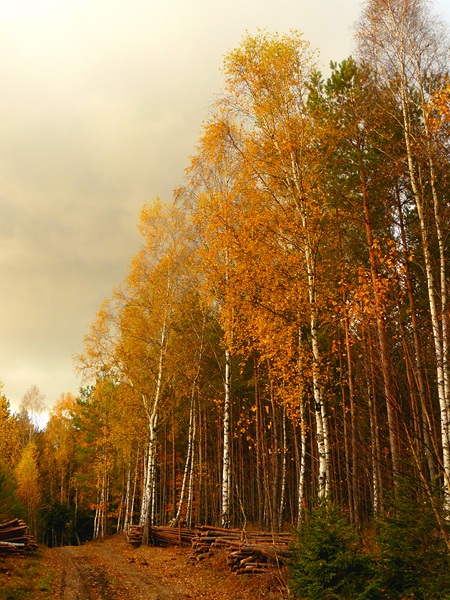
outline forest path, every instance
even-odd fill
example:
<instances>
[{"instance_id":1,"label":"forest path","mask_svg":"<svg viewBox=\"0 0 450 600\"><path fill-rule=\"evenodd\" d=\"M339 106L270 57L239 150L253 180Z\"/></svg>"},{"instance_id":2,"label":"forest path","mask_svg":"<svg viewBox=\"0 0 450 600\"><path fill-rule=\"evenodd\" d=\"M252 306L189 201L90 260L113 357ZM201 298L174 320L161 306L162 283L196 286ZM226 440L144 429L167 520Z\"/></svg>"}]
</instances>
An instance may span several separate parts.
<instances>
[{"instance_id":1,"label":"forest path","mask_svg":"<svg viewBox=\"0 0 450 600\"><path fill-rule=\"evenodd\" d=\"M174 581L170 581L170 557L166 557L164 564L160 564L162 557L155 556L156 563L152 569L148 559L136 556L137 551L128 547L122 542L113 538L105 542L96 542L78 546L57 548L48 550L47 555L51 565L56 574L55 597L67 600L112 600L118 598L145 598L151 600L177 600L193 597Z\"/></svg>"},{"instance_id":2,"label":"forest path","mask_svg":"<svg viewBox=\"0 0 450 600\"><path fill-rule=\"evenodd\" d=\"M283 596L268 576L246 577L235 577L224 564L204 565L194 566L187 560L191 549L178 547L160 548L150 547L134 548L126 543L124 536L114 536L104 541L91 542L80 546L63 547L45 550L44 559L47 568L54 573L52 598L56 600L108 600L123 599L172 600L192 599L213 600L253 600L257 598L264 598L272 600L281 600Z\"/></svg>"}]
</instances>

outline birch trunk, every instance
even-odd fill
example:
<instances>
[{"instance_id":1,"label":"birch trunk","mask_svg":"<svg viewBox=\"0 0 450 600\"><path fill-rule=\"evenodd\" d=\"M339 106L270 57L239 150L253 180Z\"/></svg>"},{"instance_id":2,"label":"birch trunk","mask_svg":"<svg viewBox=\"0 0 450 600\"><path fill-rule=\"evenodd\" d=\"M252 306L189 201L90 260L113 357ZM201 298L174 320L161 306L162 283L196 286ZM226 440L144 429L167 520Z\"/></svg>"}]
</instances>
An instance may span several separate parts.
<instances>
[{"instance_id":1,"label":"birch trunk","mask_svg":"<svg viewBox=\"0 0 450 600\"><path fill-rule=\"evenodd\" d=\"M440 417L444 487L447 509L450 505L450 404L449 391L450 381L448 359L448 321L446 267L443 243L443 233L440 217L431 139L428 127L428 116L425 109L427 102L427 88L441 66L440 76L448 74L448 51L446 47L446 32L440 29L427 11L425 4L404 0L400 2L387 1L383 3L383 20L379 21L380 8L379 2L375 0L368 5L360 37L362 55L367 57L377 71L386 89L389 83L395 80L401 117L410 185L418 217L425 270L435 356ZM424 140L425 153L422 157L428 170L427 177L421 180L416 153L418 140ZM429 226L434 226L438 250L438 278L434 274ZM432 197L431 210L427 211L426 197L422 186L428 184ZM441 303L439 308L437 298L436 281L440 282ZM414 121L422 128L414 131Z\"/></svg>"},{"instance_id":2,"label":"birch trunk","mask_svg":"<svg viewBox=\"0 0 450 600\"><path fill-rule=\"evenodd\" d=\"M397 204L401 237L404 255L405 255L404 266L408 299L410 311L411 326L413 334L414 358L415 367L414 374L419 397L421 415L424 440L425 451L429 472L430 479L435 481L436 475L435 465L431 451L433 446L432 439L432 429L429 411L430 403L426 391L426 386L424 378L424 369L422 361L422 350L419 335L419 328L413 290L413 286L411 272L409 262L409 251L404 223L402 206L399 193L397 193Z\"/></svg>"},{"instance_id":3,"label":"birch trunk","mask_svg":"<svg viewBox=\"0 0 450 600\"><path fill-rule=\"evenodd\" d=\"M194 414L195 410L195 402L194 389L191 393L188 441L188 446L185 465L181 490L176 513L171 525L175 527L177 526L181 517L187 485L188 479L191 472L192 471L191 466L193 459L194 430L195 426L194 422L195 420Z\"/></svg>"},{"instance_id":4,"label":"birch trunk","mask_svg":"<svg viewBox=\"0 0 450 600\"><path fill-rule=\"evenodd\" d=\"M447 338L447 315L439 314L435 293L435 278L433 272L428 230L426 220L425 210L415 173L409 121L406 103L406 92L402 90L402 106L404 118L404 134L408 160L408 166L413 194L419 219L427 283L428 297L432 327L433 340L436 358L437 387L439 402L443 461L444 481L444 486L446 494L446 507L450 505L450 430L448 384L447 340L444 341L444 333ZM446 291L444 258L440 255L440 274L444 279L442 305L446 308Z\"/></svg>"},{"instance_id":5,"label":"birch trunk","mask_svg":"<svg viewBox=\"0 0 450 600\"><path fill-rule=\"evenodd\" d=\"M307 246L305 250L306 263L308 279L308 288L310 311L311 344L312 350L312 376L314 403L316 422L316 430L319 462L318 483L318 496L323 497L328 496L330 491L330 453L328 424L323 395L322 385L320 379L320 353L318 339L317 309L316 286L314 268L314 264L311 251Z\"/></svg>"},{"instance_id":6,"label":"birch trunk","mask_svg":"<svg viewBox=\"0 0 450 600\"><path fill-rule=\"evenodd\" d=\"M324 402L322 384L320 378L320 351L318 337L318 316L316 259L314 254L310 222L305 204L304 194L300 182L299 168L294 155L291 155L291 169L295 190L294 199L295 205L301 220L303 241L303 251L307 276L307 289L309 305L309 312L312 358L312 378L317 441L318 451L318 497L328 496L330 489L331 461L328 421Z\"/></svg>"},{"instance_id":7,"label":"birch trunk","mask_svg":"<svg viewBox=\"0 0 450 600\"><path fill-rule=\"evenodd\" d=\"M126 482L125 496L124 509L124 513L123 526L122 531L127 532L130 524L129 519L130 515L131 497L131 480L132 462L131 457L132 453L130 448L130 454L127 471Z\"/></svg>"},{"instance_id":8,"label":"birch trunk","mask_svg":"<svg viewBox=\"0 0 450 600\"><path fill-rule=\"evenodd\" d=\"M307 431L304 404L303 384L299 390L299 407L300 429L300 452L298 469L298 491L297 502L298 508L297 527L300 527L303 517L305 501L306 464L306 429ZM298 331L299 347L298 369L300 377L302 372L302 354L301 350L302 342L302 334L300 326Z\"/></svg>"},{"instance_id":9,"label":"birch trunk","mask_svg":"<svg viewBox=\"0 0 450 600\"><path fill-rule=\"evenodd\" d=\"M195 468L195 448L197 433L197 422L195 412L195 402L194 405L193 429L192 436L192 445L190 462L190 466L189 481L187 502L186 519L187 527L190 528L192 527L193 519L193 506L194 490Z\"/></svg>"},{"instance_id":10,"label":"birch trunk","mask_svg":"<svg viewBox=\"0 0 450 600\"><path fill-rule=\"evenodd\" d=\"M262 421L259 376L259 368L258 359L254 356L255 397L255 423L256 459L256 469L258 508L258 524L261 529L263 525L263 484L261 472L262 468L261 447L262 449Z\"/></svg>"},{"instance_id":11,"label":"birch trunk","mask_svg":"<svg viewBox=\"0 0 450 600\"><path fill-rule=\"evenodd\" d=\"M158 364L156 382L152 403L151 407L146 397L142 396L147 415L148 427L148 452L145 479L145 486L143 490L143 497L140 521L140 525L144 526L144 531L143 544L148 543L148 527L153 525L153 521L155 512L155 486L156 482L155 475L156 448L157 434L158 412L162 386L164 363L167 341L168 329L168 309L166 309L161 329Z\"/></svg>"},{"instance_id":12,"label":"birch trunk","mask_svg":"<svg viewBox=\"0 0 450 600\"><path fill-rule=\"evenodd\" d=\"M188 444L187 454L180 497L177 510L174 518L172 522L173 526L177 526L181 516L187 483L189 481L186 519L189 523L192 518L192 500L193 490L194 468L194 450L196 439L196 401L195 401L197 390L198 381L200 374L203 351L203 337L205 321L203 318L203 326L200 338L200 344L197 361L197 368L191 385L189 421Z\"/></svg>"},{"instance_id":13,"label":"birch trunk","mask_svg":"<svg viewBox=\"0 0 450 600\"><path fill-rule=\"evenodd\" d=\"M288 453L287 445L286 422L286 410L284 406L282 408L282 457L281 480L280 500L279 504L278 517L278 531L282 530L284 510L285 506L286 498L286 487L287 465L287 451Z\"/></svg>"},{"instance_id":14,"label":"birch trunk","mask_svg":"<svg viewBox=\"0 0 450 600\"><path fill-rule=\"evenodd\" d=\"M224 388L223 426L223 453L222 476L221 526L227 528L230 524L230 503L231 481L231 450L230 446L231 424L231 356L228 347L225 351L225 365Z\"/></svg>"}]
</instances>

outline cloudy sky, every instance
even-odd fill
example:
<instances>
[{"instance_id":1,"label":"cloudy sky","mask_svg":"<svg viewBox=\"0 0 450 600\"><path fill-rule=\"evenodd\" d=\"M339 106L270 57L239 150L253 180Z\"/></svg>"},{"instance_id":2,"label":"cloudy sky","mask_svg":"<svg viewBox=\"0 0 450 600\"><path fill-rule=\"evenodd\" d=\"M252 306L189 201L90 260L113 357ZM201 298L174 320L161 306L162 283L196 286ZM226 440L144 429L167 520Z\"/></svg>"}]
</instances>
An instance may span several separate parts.
<instances>
[{"instance_id":1,"label":"cloudy sky","mask_svg":"<svg viewBox=\"0 0 450 600\"><path fill-rule=\"evenodd\" d=\"M0 273L2 288L0 304L0 377L14 409L30 385L37 385L51 407L64 390L77 393L80 383L73 370L72 355L83 350L83 340L101 302L124 277L127 267L140 242L136 227L140 207L156 196L169 200L173 189L180 184L213 96L222 86L221 66L224 54L238 45L246 31L254 33L260 28L281 33L298 28L319 52L322 65L346 57L352 50L352 26L359 14L359 0L0 0ZM449 0L441 0L436 6L450 23Z\"/></svg>"}]
</instances>

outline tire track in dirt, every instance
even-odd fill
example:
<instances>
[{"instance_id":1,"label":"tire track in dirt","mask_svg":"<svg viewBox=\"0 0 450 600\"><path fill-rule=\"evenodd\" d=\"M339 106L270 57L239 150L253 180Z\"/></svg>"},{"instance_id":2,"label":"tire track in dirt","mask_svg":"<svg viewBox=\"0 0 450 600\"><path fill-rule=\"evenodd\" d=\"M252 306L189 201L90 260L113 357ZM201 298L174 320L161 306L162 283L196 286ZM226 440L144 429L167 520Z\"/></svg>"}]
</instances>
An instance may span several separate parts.
<instances>
[{"instance_id":1,"label":"tire track in dirt","mask_svg":"<svg viewBox=\"0 0 450 600\"><path fill-rule=\"evenodd\" d=\"M160 574L150 572L146 564L135 564L120 552L98 543L82 546L57 548L52 550L52 560L55 570L59 573L58 598L66 600L112 600L130 598L153 600L180 600L192 597L175 584L168 585L160 581Z\"/></svg>"},{"instance_id":2,"label":"tire track in dirt","mask_svg":"<svg viewBox=\"0 0 450 600\"><path fill-rule=\"evenodd\" d=\"M89 580L80 569L80 562L73 557L70 548L61 548L57 550L60 564L61 580L59 592L60 597L66 600L96 600L97 596L92 595L90 589Z\"/></svg>"}]
</instances>

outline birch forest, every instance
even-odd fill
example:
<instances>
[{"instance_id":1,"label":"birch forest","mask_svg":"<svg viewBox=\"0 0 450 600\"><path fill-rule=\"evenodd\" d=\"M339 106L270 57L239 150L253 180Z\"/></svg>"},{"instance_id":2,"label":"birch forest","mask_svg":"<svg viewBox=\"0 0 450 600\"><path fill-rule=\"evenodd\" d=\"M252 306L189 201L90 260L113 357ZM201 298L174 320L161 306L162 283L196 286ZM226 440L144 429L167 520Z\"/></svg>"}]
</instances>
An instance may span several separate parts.
<instances>
[{"instance_id":1,"label":"birch forest","mask_svg":"<svg viewBox=\"0 0 450 600\"><path fill-rule=\"evenodd\" d=\"M450 111L449 44L444 25L434 17L433 6L423 0L365 0L355 31L355 54L321 74L316 53L299 32L249 34L223 58L223 90L216 96L183 180L170 200L156 199L142 207L138 226L143 241L124 278L100 307L85 338L84 351L73 358L84 383L78 398L65 393L52 409L46 429L38 431L27 408L15 417L3 397L0 418L1 513L4 518L19 504L39 538L55 545L103 536L139 524L146 528L156 525L201 524L278 532L301 528L316 505L329 501L356 531L367 531L375 521L394 514L393 505L429 513L434 533L449 551L450 467L450 236Z\"/></svg>"}]
</instances>

